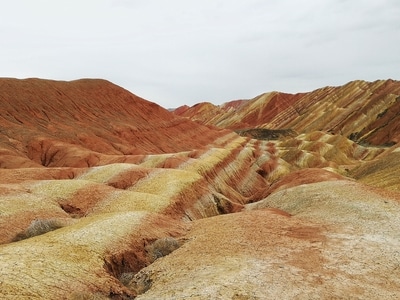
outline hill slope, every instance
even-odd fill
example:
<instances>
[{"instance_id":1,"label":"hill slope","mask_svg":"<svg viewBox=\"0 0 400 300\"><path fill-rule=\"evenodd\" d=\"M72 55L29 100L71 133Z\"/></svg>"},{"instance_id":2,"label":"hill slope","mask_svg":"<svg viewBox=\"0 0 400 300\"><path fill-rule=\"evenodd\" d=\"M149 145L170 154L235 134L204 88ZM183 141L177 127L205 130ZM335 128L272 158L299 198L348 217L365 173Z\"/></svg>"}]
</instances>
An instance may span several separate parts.
<instances>
[{"instance_id":1,"label":"hill slope","mask_svg":"<svg viewBox=\"0 0 400 300\"><path fill-rule=\"evenodd\" d=\"M113 161L125 161L130 155L176 152L200 148L224 133L173 116L166 110L155 104L140 98L117 86L104 80L86 79L68 82L34 79L19 80L15 79L0 79L0 152L3 158L0 162L1 167L38 166L92 166Z\"/></svg>"},{"instance_id":2,"label":"hill slope","mask_svg":"<svg viewBox=\"0 0 400 300\"><path fill-rule=\"evenodd\" d=\"M200 121L205 124L211 124L222 128L241 129L253 128L284 129L290 129L300 133L308 133L321 130L335 134L340 134L358 142L368 143L374 145L391 145L400 141L399 110L400 112L400 82L392 80L379 80L374 82L354 81L343 86L322 88L308 93L288 94L277 92L266 93L247 101L242 101L238 106L237 101L219 106L215 106L208 103L201 103L189 108L175 110L176 114Z\"/></svg>"}]
</instances>

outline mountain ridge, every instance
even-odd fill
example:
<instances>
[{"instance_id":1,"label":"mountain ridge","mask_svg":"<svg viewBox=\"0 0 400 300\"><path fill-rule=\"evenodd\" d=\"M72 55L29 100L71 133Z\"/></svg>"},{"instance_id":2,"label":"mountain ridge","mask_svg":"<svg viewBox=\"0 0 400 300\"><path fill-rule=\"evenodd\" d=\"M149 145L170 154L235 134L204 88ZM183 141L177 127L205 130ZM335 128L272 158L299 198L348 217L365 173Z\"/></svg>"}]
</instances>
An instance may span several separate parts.
<instances>
[{"instance_id":1,"label":"mountain ridge","mask_svg":"<svg viewBox=\"0 0 400 300\"><path fill-rule=\"evenodd\" d=\"M260 128L275 129L292 129L299 133L308 133L315 130L322 130L336 134L341 134L358 142L369 143L373 145L391 145L400 141L400 128L396 125L399 117L397 113L400 99L400 82L389 79L370 82L359 80L352 81L342 86L332 87L325 87L306 93L291 94L278 92L264 93L252 99L243 101L240 106L232 105L228 102L218 106L200 103L190 108L176 110L175 114L187 117L205 124L214 125L221 128L240 129Z\"/></svg>"}]
</instances>

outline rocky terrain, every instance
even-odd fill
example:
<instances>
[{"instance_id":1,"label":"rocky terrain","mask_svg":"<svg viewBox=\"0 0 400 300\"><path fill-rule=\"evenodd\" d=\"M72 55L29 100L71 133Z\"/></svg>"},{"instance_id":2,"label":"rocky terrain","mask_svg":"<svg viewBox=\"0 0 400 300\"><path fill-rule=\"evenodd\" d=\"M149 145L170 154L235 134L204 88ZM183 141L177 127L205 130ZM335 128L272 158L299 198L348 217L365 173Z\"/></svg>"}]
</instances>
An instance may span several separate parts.
<instances>
[{"instance_id":1,"label":"rocky terrain","mask_svg":"<svg viewBox=\"0 0 400 300\"><path fill-rule=\"evenodd\" d=\"M398 299L400 295L400 145L400 82L391 80L371 82L355 81L341 87L327 87L312 92L293 95L275 92L264 94L251 100L235 101L218 106L207 103L179 108L172 113L105 80L84 79L68 82L34 79L21 80L1 78L0 86L0 299L348 299Z\"/></svg>"}]
</instances>

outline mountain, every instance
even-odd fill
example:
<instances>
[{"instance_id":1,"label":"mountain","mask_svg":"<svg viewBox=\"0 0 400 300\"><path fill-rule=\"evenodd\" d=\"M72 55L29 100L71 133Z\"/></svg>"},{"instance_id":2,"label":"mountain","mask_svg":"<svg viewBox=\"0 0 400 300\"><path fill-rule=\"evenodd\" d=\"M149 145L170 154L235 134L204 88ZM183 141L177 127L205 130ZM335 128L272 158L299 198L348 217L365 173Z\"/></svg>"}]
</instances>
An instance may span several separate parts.
<instances>
[{"instance_id":1,"label":"mountain","mask_svg":"<svg viewBox=\"0 0 400 300\"><path fill-rule=\"evenodd\" d=\"M359 143L367 143L373 145L391 145L400 141L399 113L400 109L400 81L388 80L379 80L374 82L354 81L339 87L326 87L307 93L289 94L278 92L265 93L251 100L234 101L218 106L207 103L201 103L189 108L177 108L175 114L199 121L204 124L211 124L222 128L239 129L257 128L274 129L290 129L299 133L307 133L320 130L345 136Z\"/></svg>"},{"instance_id":2,"label":"mountain","mask_svg":"<svg viewBox=\"0 0 400 300\"><path fill-rule=\"evenodd\" d=\"M0 127L0 149L3 158L0 162L1 167L40 166L90 166L132 159L131 155L176 152L193 149L206 145L217 137L223 135L219 132L210 130L206 127L171 115L168 111L155 104L140 98L104 80L94 80L86 79L69 82L63 82L35 79L18 80L14 79L0 79Z\"/></svg>"},{"instance_id":3,"label":"mountain","mask_svg":"<svg viewBox=\"0 0 400 300\"><path fill-rule=\"evenodd\" d=\"M169 111L105 80L85 79L67 82L50 80L1 78L0 84L0 299L302 299L315 298L396 299L400 292L399 246L400 204L400 151L398 122L399 82L391 80L371 83L356 81L341 87L326 87L313 92L293 95L275 92L262 95L252 100L237 100L220 106L204 103Z\"/></svg>"}]
</instances>

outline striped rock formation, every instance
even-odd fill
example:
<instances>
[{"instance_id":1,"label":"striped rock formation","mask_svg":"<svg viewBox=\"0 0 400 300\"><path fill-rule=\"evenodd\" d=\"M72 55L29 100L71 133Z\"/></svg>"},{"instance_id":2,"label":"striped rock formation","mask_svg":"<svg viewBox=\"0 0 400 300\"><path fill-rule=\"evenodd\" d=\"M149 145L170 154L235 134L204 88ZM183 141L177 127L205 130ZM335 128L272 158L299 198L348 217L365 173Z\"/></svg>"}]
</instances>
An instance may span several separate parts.
<instances>
[{"instance_id":1,"label":"striped rock formation","mask_svg":"<svg viewBox=\"0 0 400 300\"><path fill-rule=\"evenodd\" d=\"M290 129L298 133L309 133L313 131L324 131L345 136L355 141L376 145L392 145L400 141L399 113L400 107L400 81L388 80L379 80L374 82L354 81L340 87L326 87L307 93L289 94L278 92L265 93L251 100L234 101L218 106L207 103L201 103L191 107L184 107L176 109L175 114L188 117L206 124L211 124L223 128L239 129L256 128L279 129Z\"/></svg>"},{"instance_id":2,"label":"striped rock formation","mask_svg":"<svg viewBox=\"0 0 400 300\"><path fill-rule=\"evenodd\" d=\"M162 108L104 80L83 80L64 82L35 79L0 79L0 299L293 299L372 298L396 299L400 292L399 222L400 211L398 147L396 143L396 129L391 126L387 138L372 140L384 126L366 135L360 125L352 140L337 132L316 126L301 128L302 122L286 121L297 124L289 134L270 139L241 136L229 129L219 129L210 123L202 124L175 115ZM278 106L267 128L280 129L271 121L285 110ZM230 103L231 111L248 105L244 100ZM285 103L287 109L300 102L301 96ZM370 136L369 144L359 145L357 138ZM233 113L225 122L238 120L238 115ZM384 114L395 114L394 106ZM380 92L387 92L380 81ZM250 124L244 117L240 122ZM369 122L365 128L378 123Z\"/></svg>"}]
</instances>

